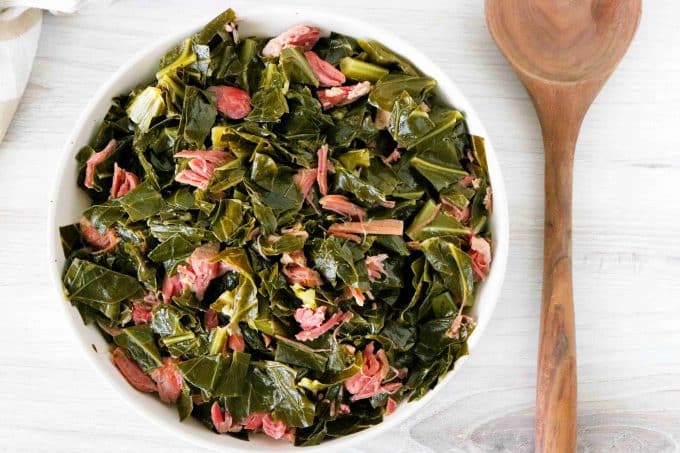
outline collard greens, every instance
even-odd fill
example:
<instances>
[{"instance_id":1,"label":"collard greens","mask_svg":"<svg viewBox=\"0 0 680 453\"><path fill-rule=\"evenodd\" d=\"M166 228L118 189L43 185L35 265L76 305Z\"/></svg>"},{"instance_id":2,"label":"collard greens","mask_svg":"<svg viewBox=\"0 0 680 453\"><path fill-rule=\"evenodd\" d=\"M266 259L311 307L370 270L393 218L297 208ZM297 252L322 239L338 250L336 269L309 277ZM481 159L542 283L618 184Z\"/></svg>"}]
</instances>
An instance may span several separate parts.
<instances>
[{"instance_id":1,"label":"collard greens","mask_svg":"<svg viewBox=\"0 0 680 453\"><path fill-rule=\"evenodd\" d=\"M238 36L235 12L228 10L165 54L159 63L155 79L115 99L90 143L77 154L78 183L93 201L78 223L60 228L66 261L63 276L64 291L87 323L95 322L112 345L114 363L136 389L158 393L163 402L176 403L180 419L193 415L214 431L244 438L257 430L307 446L379 423L401 401L420 398L434 386L466 350L466 340L475 325L469 313L478 286L490 269L491 238L487 228L492 196L482 138L469 135L464 114L444 103L435 93L436 81L378 42L333 33L322 38L314 27L297 26L273 39Z\"/></svg>"}]
</instances>

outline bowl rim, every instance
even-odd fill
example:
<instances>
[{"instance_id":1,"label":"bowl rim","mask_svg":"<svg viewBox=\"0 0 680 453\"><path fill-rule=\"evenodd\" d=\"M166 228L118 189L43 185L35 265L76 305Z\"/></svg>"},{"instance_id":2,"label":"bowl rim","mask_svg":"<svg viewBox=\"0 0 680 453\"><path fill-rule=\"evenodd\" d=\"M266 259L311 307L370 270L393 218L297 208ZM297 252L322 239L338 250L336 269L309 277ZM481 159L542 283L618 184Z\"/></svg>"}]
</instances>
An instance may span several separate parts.
<instances>
[{"instance_id":1,"label":"bowl rim","mask_svg":"<svg viewBox=\"0 0 680 453\"><path fill-rule=\"evenodd\" d=\"M83 354L98 373L126 402L145 418L166 431L192 444L213 450L229 448L233 451L250 452L259 450L316 452L322 449L327 452L335 448L345 448L366 440L397 426L429 404L430 400L449 385L469 356L459 358L452 369L427 394L417 401L401 404L395 412L380 423L364 430L335 439L328 440L317 446L306 447L302 450L289 444L274 443L246 442L226 436L213 435L210 439L188 429L179 429L184 423L175 420L173 424L163 419L147 406L135 401L137 392L118 374L111 373L111 366L106 364L96 355L92 355L92 349L83 332L90 327L85 325L64 294L61 278L62 270L59 259L62 254L57 221L57 207L62 187L73 181L66 181L63 175L77 153L76 140L88 128L91 136L95 127L91 122L98 104L105 97L110 101L107 93L112 86L121 84L123 79L153 53L170 48L211 20L213 16L191 23L150 42L121 65L96 91L75 123L58 159L57 172L52 183L47 214L47 251L52 283L59 296L61 311L69 325L70 332L80 345ZM455 99L452 105L464 112L471 132L484 137L489 171L493 189L494 210L490 219L494 231L492 244L493 260L487 280L483 284L483 294L477 296L475 303L483 301L487 315L478 319L476 327L468 340L469 354L474 351L493 314L505 276L509 247L509 225L507 201L503 177L491 140L478 115L456 84L425 53L394 34L364 20L325 11L314 11L310 7L285 6L267 6L267 14L295 18L295 22L282 22L281 30L296 23L328 24L338 22L345 27L367 30L366 36L374 37L410 60L418 67L426 66L430 69L423 72L437 80L437 91ZM256 19L261 12L255 6L243 6L238 8L237 14L240 20ZM97 125L102 118L94 118Z\"/></svg>"}]
</instances>

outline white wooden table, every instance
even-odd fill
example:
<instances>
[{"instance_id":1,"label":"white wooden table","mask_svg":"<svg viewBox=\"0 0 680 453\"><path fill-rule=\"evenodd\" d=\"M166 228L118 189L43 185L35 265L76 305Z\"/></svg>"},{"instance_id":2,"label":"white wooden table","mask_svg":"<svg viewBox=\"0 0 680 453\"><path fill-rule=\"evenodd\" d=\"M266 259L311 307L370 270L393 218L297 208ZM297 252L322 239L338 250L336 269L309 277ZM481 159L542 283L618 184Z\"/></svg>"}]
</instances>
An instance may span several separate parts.
<instances>
[{"instance_id":1,"label":"white wooden table","mask_svg":"<svg viewBox=\"0 0 680 453\"><path fill-rule=\"evenodd\" d=\"M579 368L579 440L582 451L680 451L680 34L677 30L680 5L676 0L645 1L641 26L629 52L588 113L578 145L575 180L574 258ZM64 323L45 266L45 214L56 161L72 125L90 97L109 75L143 46L189 20L195 21L231 6L236 9L246 1L137 1L118 1L110 9L85 16L61 17L46 15L38 53L28 88L0 152L0 452L109 452L138 451L166 453L199 450L168 436L134 413L91 369ZM540 131L528 97L490 39L484 23L482 0L388 1L344 0L322 8L359 16L410 39L449 72L475 106L492 137L502 165L508 190L511 216L511 252L505 285L494 318L474 355L439 400L401 427L355 449L362 452L531 451L542 249L543 165Z\"/></svg>"}]
</instances>

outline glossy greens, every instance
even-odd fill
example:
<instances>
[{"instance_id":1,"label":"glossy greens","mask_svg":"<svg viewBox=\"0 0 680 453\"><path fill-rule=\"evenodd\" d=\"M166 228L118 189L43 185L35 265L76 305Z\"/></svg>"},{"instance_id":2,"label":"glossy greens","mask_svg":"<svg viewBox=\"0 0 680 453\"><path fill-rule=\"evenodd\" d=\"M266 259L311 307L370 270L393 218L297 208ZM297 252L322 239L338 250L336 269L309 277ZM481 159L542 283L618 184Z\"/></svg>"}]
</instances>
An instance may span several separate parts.
<instances>
[{"instance_id":1,"label":"glossy greens","mask_svg":"<svg viewBox=\"0 0 680 453\"><path fill-rule=\"evenodd\" d=\"M273 39L239 36L235 13L229 9L162 56L154 79L115 99L89 144L77 154L78 183L92 200L79 222L60 228L66 262L63 275L64 291L86 323L95 323L111 344L113 362L135 389L157 393L163 402L176 404L180 420L193 415L215 432L245 438L257 431L304 446L352 433L380 422L399 402L423 397L467 351L466 340L475 327L470 312L479 284L490 270L491 242L488 224L493 202L483 139L469 134L464 113L446 104L436 93L436 81L419 72L410 62L374 40L357 39L336 33L321 37L315 27L297 26Z\"/></svg>"}]
</instances>

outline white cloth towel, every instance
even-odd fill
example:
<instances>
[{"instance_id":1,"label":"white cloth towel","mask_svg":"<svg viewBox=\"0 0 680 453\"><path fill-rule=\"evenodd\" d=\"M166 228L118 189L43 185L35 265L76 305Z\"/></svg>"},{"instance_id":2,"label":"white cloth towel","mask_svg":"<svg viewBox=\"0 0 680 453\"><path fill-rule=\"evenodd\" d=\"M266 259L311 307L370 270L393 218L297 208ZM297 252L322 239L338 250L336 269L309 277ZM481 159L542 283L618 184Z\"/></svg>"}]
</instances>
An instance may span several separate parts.
<instances>
[{"instance_id":1,"label":"white cloth towel","mask_svg":"<svg viewBox=\"0 0 680 453\"><path fill-rule=\"evenodd\" d=\"M0 10L0 142L2 141L18 105L28 80L39 40L42 21L42 11L38 9L15 8Z\"/></svg>"},{"instance_id":2,"label":"white cloth towel","mask_svg":"<svg viewBox=\"0 0 680 453\"><path fill-rule=\"evenodd\" d=\"M56 14L70 14L94 7L99 7L109 5L113 0L0 0L0 143L3 140L23 93L29 78L37 48L42 24L42 9L47 9Z\"/></svg>"}]
</instances>

